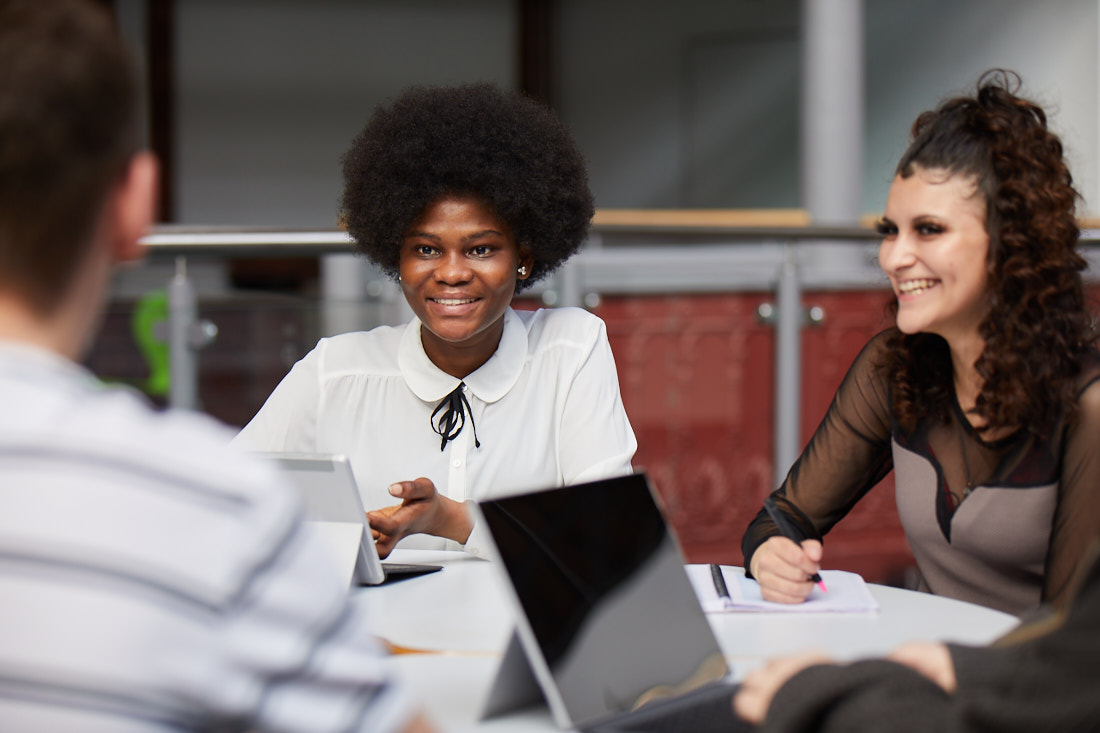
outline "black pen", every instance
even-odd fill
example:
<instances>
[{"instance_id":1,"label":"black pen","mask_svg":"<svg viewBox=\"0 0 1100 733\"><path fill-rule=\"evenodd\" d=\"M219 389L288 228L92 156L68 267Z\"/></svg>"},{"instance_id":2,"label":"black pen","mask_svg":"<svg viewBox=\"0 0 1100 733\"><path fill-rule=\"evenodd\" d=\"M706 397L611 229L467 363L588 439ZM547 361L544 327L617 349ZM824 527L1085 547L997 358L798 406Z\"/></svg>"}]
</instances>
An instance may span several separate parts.
<instances>
[{"instance_id":1,"label":"black pen","mask_svg":"<svg viewBox=\"0 0 1100 733\"><path fill-rule=\"evenodd\" d=\"M791 525L790 521L778 508L770 496L764 500L764 507L773 522L783 535L797 544L800 544L798 538L800 533ZM822 579L818 573L814 573L809 579L815 583L820 587L822 591L827 591L826 587Z\"/></svg>"},{"instance_id":2,"label":"black pen","mask_svg":"<svg viewBox=\"0 0 1100 733\"><path fill-rule=\"evenodd\" d=\"M730 595L727 587L725 583L723 574L720 566L712 563L710 567L711 574L714 586L720 598L730 599Z\"/></svg>"}]
</instances>

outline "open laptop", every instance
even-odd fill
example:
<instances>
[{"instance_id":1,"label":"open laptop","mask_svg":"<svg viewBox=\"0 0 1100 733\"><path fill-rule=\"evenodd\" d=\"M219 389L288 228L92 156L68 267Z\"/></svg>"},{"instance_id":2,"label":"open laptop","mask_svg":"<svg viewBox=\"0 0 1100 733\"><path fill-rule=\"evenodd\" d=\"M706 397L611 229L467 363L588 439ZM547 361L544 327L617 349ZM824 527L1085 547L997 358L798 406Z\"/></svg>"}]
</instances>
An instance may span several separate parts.
<instances>
[{"instance_id":1,"label":"open laptop","mask_svg":"<svg viewBox=\"0 0 1100 733\"><path fill-rule=\"evenodd\" d=\"M486 702L485 717L531 702L540 690L558 726L589 732L650 731L699 733L742 730L730 707L733 688L725 658L690 584L677 543L658 506L646 475L637 474L481 502L474 507L488 533L498 569L516 613L517 627Z\"/></svg>"},{"instance_id":2,"label":"open laptop","mask_svg":"<svg viewBox=\"0 0 1100 733\"><path fill-rule=\"evenodd\" d=\"M442 569L437 565L392 563L380 561L350 463L344 455L284 453L260 453L260 455L276 462L285 476L298 488L303 499L307 525L330 549L339 569L350 585L377 585L387 581L433 572Z\"/></svg>"}]
</instances>

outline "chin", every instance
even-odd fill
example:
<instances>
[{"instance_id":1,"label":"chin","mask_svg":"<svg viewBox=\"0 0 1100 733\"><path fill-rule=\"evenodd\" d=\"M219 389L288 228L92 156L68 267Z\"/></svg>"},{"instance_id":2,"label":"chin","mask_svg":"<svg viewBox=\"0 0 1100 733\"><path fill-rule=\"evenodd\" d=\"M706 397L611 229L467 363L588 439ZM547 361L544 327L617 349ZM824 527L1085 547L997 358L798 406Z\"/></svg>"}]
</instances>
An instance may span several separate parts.
<instances>
[{"instance_id":1,"label":"chin","mask_svg":"<svg viewBox=\"0 0 1100 733\"><path fill-rule=\"evenodd\" d=\"M436 327L428 327L428 331L434 336L441 341L454 344L460 344L473 337L477 334L478 330L470 328L457 329L453 328L449 328L443 325Z\"/></svg>"},{"instance_id":2,"label":"chin","mask_svg":"<svg viewBox=\"0 0 1100 733\"><path fill-rule=\"evenodd\" d=\"M896 326L903 334L912 335L926 331L928 323L923 323L913 318L908 318L903 315L899 315L896 320Z\"/></svg>"}]
</instances>

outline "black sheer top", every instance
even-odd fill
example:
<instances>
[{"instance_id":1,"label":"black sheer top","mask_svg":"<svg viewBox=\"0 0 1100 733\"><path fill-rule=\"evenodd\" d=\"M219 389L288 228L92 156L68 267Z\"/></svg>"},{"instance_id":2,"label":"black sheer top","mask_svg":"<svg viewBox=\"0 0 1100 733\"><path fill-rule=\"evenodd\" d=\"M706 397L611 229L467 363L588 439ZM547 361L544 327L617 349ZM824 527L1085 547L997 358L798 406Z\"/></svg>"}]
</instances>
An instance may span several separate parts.
<instances>
[{"instance_id":1,"label":"black sheer top","mask_svg":"<svg viewBox=\"0 0 1100 733\"><path fill-rule=\"evenodd\" d=\"M1093 355L1084 366L1079 380L1078 410L1071 420L1062 422L1047 440L1039 440L1023 429L995 441L984 441L971 426L956 402L947 421L927 420L905 435L892 418L890 388L880 365L889 331L874 336L853 363L821 424L773 497L802 533L801 539L820 539L873 487L898 464L895 481L902 523L925 581L925 589L1022 614L1042 601L1059 601L1084 553L1100 530L1100 355ZM763 510L747 528L742 544L747 569L758 545L779 532Z\"/></svg>"}]
</instances>

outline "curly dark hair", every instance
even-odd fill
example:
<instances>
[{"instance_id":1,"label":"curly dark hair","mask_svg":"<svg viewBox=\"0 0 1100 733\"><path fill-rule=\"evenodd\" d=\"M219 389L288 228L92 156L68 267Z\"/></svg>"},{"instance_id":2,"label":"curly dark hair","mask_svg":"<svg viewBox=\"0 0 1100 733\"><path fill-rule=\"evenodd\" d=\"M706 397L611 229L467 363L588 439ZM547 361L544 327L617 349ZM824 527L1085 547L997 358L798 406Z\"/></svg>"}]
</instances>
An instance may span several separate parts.
<instances>
[{"instance_id":1,"label":"curly dark hair","mask_svg":"<svg viewBox=\"0 0 1100 733\"><path fill-rule=\"evenodd\" d=\"M566 127L551 111L527 97L485 83L445 87L411 87L389 104L378 106L343 158L344 187L340 212L357 249L392 277L397 277L403 235L428 206L444 195L471 195L479 199L511 227L518 244L527 249L535 260L530 278L517 281L517 292L552 272L581 247L594 212L584 160Z\"/></svg>"},{"instance_id":2,"label":"curly dark hair","mask_svg":"<svg viewBox=\"0 0 1100 733\"><path fill-rule=\"evenodd\" d=\"M986 228L990 241L986 267L992 307L978 327L985 346L975 366L984 384L973 409L990 430L1025 427L1038 436L1047 433L1061 415L1071 414L1075 406L1075 380L1087 351L1094 348L1096 334L1086 306L1080 272L1087 265L1076 248L1079 233L1075 218L1076 193L1059 138L1048 129L1044 111L1037 104L1017 96L1021 79L1013 72L997 69L981 75L975 95L952 98L918 116L912 127L912 141L895 170L904 179L920 168L974 176L986 203ZM939 336L923 333L908 335L894 332L884 365L892 384L895 415L902 427L911 431L923 416L946 419L953 395L952 367L947 345ZM890 309L896 315L898 303L895 297Z\"/></svg>"}]
</instances>

